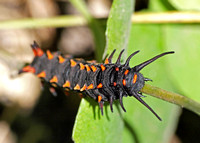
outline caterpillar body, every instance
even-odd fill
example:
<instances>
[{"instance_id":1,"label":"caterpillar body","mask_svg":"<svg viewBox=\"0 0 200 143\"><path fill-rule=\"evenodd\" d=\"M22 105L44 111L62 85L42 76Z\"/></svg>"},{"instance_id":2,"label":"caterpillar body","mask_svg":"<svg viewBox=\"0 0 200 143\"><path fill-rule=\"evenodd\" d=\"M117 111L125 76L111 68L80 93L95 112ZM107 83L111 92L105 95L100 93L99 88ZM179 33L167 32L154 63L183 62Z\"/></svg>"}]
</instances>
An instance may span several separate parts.
<instances>
[{"instance_id":1,"label":"caterpillar body","mask_svg":"<svg viewBox=\"0 0 200 143\"><path fill-rule=\"evenodd\" d=\"M129 56L124 64L120 64L121 57L124 50L121 51L116 62L112 64L112 58L115 52L115 49L107 59L106 57L105 63L95 63L82 60L63 57L61 54L57 53L53 55L49 50L45 52L41 49L35 41L31 46L35 56L31 64L21 69L19 73L26 72L32 72L40 78L47 82L54 88L61 87L67 90L76 90L82 92L86 92L87 95L97 101L99 105L102 114L103 116L103 106L104 102L109 102L111 111L113 112L113 101L118 100L123 110L126 112L123 103L123 97L132 96L134 97L145 106L160 120L161 119L154 111L151 107L142 100L142 97L144 97L140 91L144 87L145 81L149 81L150 79L144 77L139 71L152 62L161 57L165 55L175 53L172 51L163 53L152 58L138 65L131 68L129 65L129 62L132 57L140 51L134 52Z\"/></svg>"}]
</instances>

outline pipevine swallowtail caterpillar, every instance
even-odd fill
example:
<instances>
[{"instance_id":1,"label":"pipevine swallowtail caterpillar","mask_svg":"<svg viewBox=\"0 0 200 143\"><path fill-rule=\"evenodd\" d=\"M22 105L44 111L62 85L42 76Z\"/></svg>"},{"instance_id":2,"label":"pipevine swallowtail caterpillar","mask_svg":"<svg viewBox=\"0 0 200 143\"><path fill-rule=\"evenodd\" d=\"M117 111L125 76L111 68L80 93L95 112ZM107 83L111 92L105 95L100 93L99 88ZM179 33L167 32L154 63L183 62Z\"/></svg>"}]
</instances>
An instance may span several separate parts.
<instances>
[{"instance_id":1,"label":"pipevine swallowtail caterpillar","mask_svg":"<svg viewBox=\"0 0 200 143\"><path fill-rule=\"evenodd\" d=\"M123 97L132 96L134 97L145 106L160 120L161 119L154 111L151 107L142 100L142 97L144 97L140 91L143 87L146 81L152 80L151 79L145 78L143 76L140 72L144 67L161 57L165 55L175 53L172 51L163 53L152 58L140 64L133 67L129 67L129 62L133 56L139 52L139 50L131 54L127 59L124 64L120 64L121 57L124 50L121 51L116 62L112 64L112 58L116 50L113 51L104 63L96 63L78 59L69 58L65 57L58 53L53 54L48 50L44 52L35 41L31 46L35 56L31 64L23 68L19 73L25 72L29 72L33 73L42 79L50 84L53 88L61 87L64 89L76 90L81 92L85 92L88 96L92 98L98 102L101 112L103 116L103 106L104 102L109 102L111 111L113 112L113 101L119 99L119 102L123 110L126 112L122 101Z\"/></svg>"}]
</instances>

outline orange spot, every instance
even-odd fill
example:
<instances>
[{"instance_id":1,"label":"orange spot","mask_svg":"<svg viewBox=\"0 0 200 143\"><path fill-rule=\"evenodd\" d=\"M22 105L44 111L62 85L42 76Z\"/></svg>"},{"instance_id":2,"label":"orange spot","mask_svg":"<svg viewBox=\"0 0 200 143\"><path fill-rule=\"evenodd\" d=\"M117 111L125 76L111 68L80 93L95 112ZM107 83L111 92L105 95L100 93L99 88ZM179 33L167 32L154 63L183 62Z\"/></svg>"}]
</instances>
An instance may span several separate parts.
<instances>
[{"instance_id":1,"label":"orange spot","mask_svg":"<svg viewBox=\"0 0 200 143\"><path fill-rule=\"evenodd\" d=\"M48 50L47 49L46 53L49 60L53 59L53 57L52 53Z\"/></svg>"},{"instance_id":2,"label":"orange spot","mask_svg":"<svg viewBox=\"0 0 200 143\"><path fill-rule=\"evenodd\" d=\"M102 63L100 66L102 71L104 71L106 68Z\"/></svg>"},{"instance_id":3,"label":"orange spot","mask_svg":"<svg viewBox=\"0 0 200 143\"><path fill-rule=\"evenodd\" d=\"M91 68L93 72L96 72L97 68L95 66L91 65Z\"/></svg>"},{"instance_id":4,"label":"orange spot","mask_svg":"<svg viewBox=\"0 0 200 143\"><path fill-rule=\"evenodd\" d=\"M101 102L102 98L99 94L98 98L98 102Z\"/></svg>"},{"instance_id":5,"label":"orange spot","mask_svg":"<svg viewBox=\"0 0 200 143\"><path fill-rule=\"evenodd\" d=\"M119 68L117 67L114 69L117 71L119 71Z\"/></svg>"},{"instance_id":6,"label":"orange spot","mask_svg":"<svg viewBox=\"0 0 200 143\"><path fill-rule=\"evenodd\" d=\"M98 88L102 88L103 86L101 82L97 87Z\"/></svg>"},{"instance_id":7,"label":"orange spot","mask_svg":"<svg viewBox=\"0 0 200 143\"><path fill-rule=\"evenodd\" d=\"M71 68L72 67L76 66L77 63L72 59L70 60L71 64Z\"/></svg>"},{"instance_id":8,"label":"orange spot","mask_svg":"<svg viewBox=\"0 0 200 143\"><path fill-rule=\"evenodd\" d=\"M80 65L80 70L84 70L85 68L85 67L82 63L78 64Z\"/></svg>"},{"instance_id":9,"label":"orange spot","mask_svg":"<svg viewBox=\"0 0 200 143\"><path fill-rule=\"evenodd\" d=\"M133 81L133 83L136 83L137 79L137 74L134 74Z\"/></svg>"},{"instance_id":10,"label":"orange spot","mask_svg":"<svg viewBox=\"0 0 200 143\"><path fill-rule=\"evenodd\" d=\"M109 62L107 58L106 57L105 64L109 64Z\"/></svg>"},{"instance_id":11,"label":"orange spot","mask_svg":"<svg viewBox=\"0 0 200 143\"><path fill-rule=\"evenodd\" d=\"M50 81L51 83L55 82L56 84L58 81L57 76L53 76L53 77Z\"/></svg>"},{"instance_id":12,"label":"orange spot","mask_svg":"<svg viewBox=\"0 0 200 143\"><path fill-rule=\"evenodd\" d=\"M46 75L45 71L43 71L37 75L39 78L45 78L46 76Z\"/></svg>"},{"instance_id":13,"label":"orange spot","mask_svg":"<svg viewBox=\"0 0 200 143\"><path fill-rule=\"evenodd\" d=\"M91 84L86 88L89 89L93 89L94 85L93 87L93 84Z\"/></svg>"},{"instance_id":14,"label":"orange spot","mask_svg":"<svg viewBox=\"0 0 200 143\"><path fill-rule=\"evenodd\" d=\"M84 91L87 87L85 84L80 90L80 91Z\"/></svg>"},{"instance_id":15,"label":"orange spot","mask_svg":"<svg viewBox=\"0 0 200 143\"><path fill-rule=\"evenodd\" d=\"M63 87L70 87L70 82L68 80L64 83L66 84L63 84Z\"/></svg>"},{"instance_id":16,"label":"orange spot","mask_svg":"<svg viewBox=\"0 0 200 143\"><path fill-rule=\"evenodd\" d=\"M27 66L23 68L22 71L24 72L28 72L35 73L35 68L30 66Z\"/></svg>"},{"instance_id":17,"label":"orange spot","mask_svg":"<svg viewBox=\"0 0 200 143\"><path fill-rule=\"evenodd\" d=\"M61 63L65 62L65 59L60 55L58 56L59 60L59 63Z\"/></svg>"},{"instance_id":18,"label":"orange spot","mask_svg":"<svg viewBox=\"0 0 200 143\"><path fill-rule=\"evenodd\" d=\"M127 75L129 71L130 70L126 70L124 74Z\"/></svg>"},{"instance_id":19,"label":"orange spot","mask_svg":"<svg viewBox=\"0 0 200 143\"><path fill-rule=\"evenodd\" d=\"M113 82L113 85L116 86L118 84L115 82Z\"/></svg>"},{"instance_id":20,"label":"orange spot","mask_svg":"<svg viewBox=\"0 0 200 143\"><path fill-rule=\"evenodd\" d=\"M74 88L74 90L80 90L80 87L78 83Z\"/></svg>"},{"instance_id":21,"label":"orange spot","mask_svg":"<svg viewBox=\"0 0 200 143\"><path fill-rule=\"evenodd\" d=\"M126 80L124 78L122 82L125 87L126 85Z\"/></svg>"},{"instance_id":22,"label":"orange spot","mask_svg":"<svg viewBox=\"0 0 200 143\"><path fill-rule=\"evenodd\" d=\"M38 48L36 49L37 53L37 57L38 55L39 57L43 55L45 53L41 50L43 49Z\"/></svg>"},{"instance_id":23,"label":"orange spot","mask_svg":"<svg viewBox=\"0 0 200 143\"><path fill-rule=\"evenodd\" d=\"M87 65L85 65L85 66L88 72L89 71L91 70L89 66Z\"/></svg>"}]
</instances>

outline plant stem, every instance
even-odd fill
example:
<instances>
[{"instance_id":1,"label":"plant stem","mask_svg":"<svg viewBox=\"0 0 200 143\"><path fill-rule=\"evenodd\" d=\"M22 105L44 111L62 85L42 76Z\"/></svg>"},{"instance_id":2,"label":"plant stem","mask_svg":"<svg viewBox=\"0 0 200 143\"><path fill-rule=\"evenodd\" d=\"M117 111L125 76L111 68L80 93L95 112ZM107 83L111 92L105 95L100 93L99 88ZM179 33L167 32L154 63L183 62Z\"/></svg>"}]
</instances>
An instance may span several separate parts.
<instances>
[{"instance_id":1,"label":"plant stem","mask_svg":"<svg viewBox=\"0 0 200 143\"><path fill-rule=\"evenodd\" d=\"M87 22L86 21L83 17L79 16L72 15L68 15L66 16L60 16L48 18L39 18L35 19L31 18L27 18L15 20L1 21L0 24L0 29L10 29L27 28L33 28L50 27L54 28L57 27L64 27L77 26L86 25Z\"/></svg>"},{"instance_id":2,"label":"plant stem","mask_svg":"<svg viewBox=\"0 0 200 143\"><path fill-rule=\"evenodd\" d=\"M50 27L54 27L52 28L59 27L64 27L77 26L86 25L91 19L91 17L85 12L83 12L85 16L85 17L73 15L69 15L53 17L49 18L36 18L38 19L28 18L20 19L4 21L0 21L0 29L8 29L27 28L33 28ZM141 13L135 13L132 17L132 23L148 24L155 23L153 24L164 23L200 23L200 12L172 12L152 13L143 13L139 12Z\"/></svg>"},{"instance_id":3,"label":"plant stem","mask_svg":"<svg viewBox=\"0 0 200 143\"><path fill-rule=\"evenodd\" d=\"M84 1L82 0L69 0L74 7L78 10L89 23L93 20L93 18L88 10L88 9Z\"/></svg>"},{"instance_id":4,"label":"plant stem","mask_svg":"<svg viewBox=\"0 0 200 143\"><path fill-rule=\"evenodd\" d=\"M199 115L200 115L200 104L197 102L193 100L179 94L170 92L154 86L148 84L144 84L146 85L141 89L141 93L142 92L144 93L158 98L169 102L180 106L190 110L194 112Z\"/></svg>"},{"instance_id":5,"label":"plant stem","mask_svg":"<svg viewBox=\"0 0 200 143\"><path fill-rule=\"evenodd\" d=\"M132 23L149 24L151 23L156 24L173 23L200 23L200 12L194 12L196 11L190 12L183 12L173 11L170 11L166 12L157 12L159 13L151 12L139 12L132 15Z\"/></svg>"}]
</instances>

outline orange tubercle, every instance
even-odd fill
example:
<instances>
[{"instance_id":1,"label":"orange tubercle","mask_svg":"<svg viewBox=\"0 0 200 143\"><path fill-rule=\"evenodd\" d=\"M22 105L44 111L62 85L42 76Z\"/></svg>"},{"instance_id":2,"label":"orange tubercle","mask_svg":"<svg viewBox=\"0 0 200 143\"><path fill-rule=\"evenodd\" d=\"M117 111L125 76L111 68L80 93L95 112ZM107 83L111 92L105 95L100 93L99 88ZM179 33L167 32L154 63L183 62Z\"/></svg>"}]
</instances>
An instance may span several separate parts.
<instances>
[{"instance_id":1,"label":"orange tubercle","mask_svg":"<svg viewBox=\"0 0 200 143\"><path fill-rule=\"evenodd\" d=\"M105 71L106 67L102 64L100 66L102 71Z\"/></svg>"},{"instance_id":2,"label":"orange tubercle","mask_svg":"<svg viewBox=\"0 0 200 143\"><path fill-rule=\"evenodd\" d=\"M70 59L71 64L71 68L72 67L76 66L77 63L72 59Z\"/></svg>"},{"instance_id":3,"label":"orange tubercle","mask_svg":"<svg viewBox=\"0 0 200 143\"><path fill-rule=\"evenodd\" d=\"M34 48L32 48L32 50L34 54L34 56L37 56L37 50Z\"/></svg>"},{"instance_id":4,"label":"orange tubercle","mask_svg":"<svg viewBox=\"0 0 200 143\"><path fill-rule=\"evenodd\" d=\"M39 57L43 55L45 53L41 50L43 49L37 48L36 47L37 56L39 56Z\"/></svg>"},{"instance_id":5,"label":"orange tubercle","mask_svg":"<svg viewBox=\"0 0 200 143\"><path fill-rule=\"evenodd\" d=\"M93 89L95 87L93 86L95 85L91 84L86 88L89 89Z\"/></svg>"},{"instance_id":6,"label":"orange tubercle","mask_svg":"<svg viewBox=\"0 0 200 143\"><path fill-rule=\"evenodd\" d=\"M46 75L45 71L43 71L40 73L36 75L40 78L45 78L46 76Z\"/></svg>"},{"instance_id":7,"label":"orange tubercle","mask_svg":"<svg viewBox=\"0 0 200 143\"><path fill-rule=\"evenodd\" d=\"M22 71L24 72L28 72L35 73L35 68L30 66L27 66L23 68Z\"/></svg>"},{"instance_id":8,"label":"orange tubercle","mask_svg":"<svg viewBox=\"0 0 200 143\"><path fill-rule=\"evenodd\" d=\"M84 70L85 68L85 66L81 63L80 64L79 62L80 70Z\"/></svg>"},{"instance_id":9,"label":"orange tubercle","mask_svg":"<svg viewBox=\"0 0 200 143\"><path fill-rule=\"evenodd\" d=\"M74 90L80 90L80 87L78 83L74 88Z\"/></svg>"},{"instance_id":10,"label":"orange tubercle","mask_svg":"<svg viewBox=\"0 0 200 143\"><path fill-rule=\"evenodd\" d=\"M105 64L109 64L109 61L106 57Z\"/></svg>"},{"instance_id":11,"label":"orange tubercle","mask_svg":"<svg viewBox=\"0 0 200 143\"><path fill-rule=\"evenodd\" d=\"M97 87L98 88L102 88L103 86L101 82Z\"/></svg>"},{"instance_id":12,"label":"orange tubercle","mask_svg":"<svg viewBox=\"0 0 200 143\"><path fill-rule=\"evenodd\" d=\"M46 53L49 60L53 59L53 57L52 53L48 50L47 49Z\"/></svg>"},{"instance_id":13,"label":"orange tubercle","mask_svg":"<svg viewBox=\"0 0 200 143\"><path fill-rule=\"evenodd\" d=\"M87 87L85 84L80 90L80 91L84 91Z\"/></svg>"},{"instance_id":14,"label":"orange tubercle","mask_svg":"<svg viewBox=\"0 0 200 143\"><path fill-rule=\"evenodd\" d=\"M99 94L98 98L98 102L101 102L102 98Z\"/></svg>"},{"instance_id":15,"label":"orange tubercle","mask_svg":"<svg viewBox=\"0 0 200 143\"><path fill-rule=\"evenodd\" d=\"M91 68L93 72L96 72L97 68L95 66L91 65Z\"/></svg>"},{"instance_id":16,"label":"orange tubercle","mask_svg":"<svg viewBox=\"0 0 200 143\"><path fill-rule=\"evenodd\" d=\"M64 83L66 84L63 84L63 87L70 87L70 82L68 80Z\"/></svg>"},{"instance_id":17,"label":"orange tubercle","mask_svg":"<svg viewBox=\"0 0 200 143\"><path fill-rule=\"evenodd\" d=\"M89 66L87 65L85 65L86 68L88 72L91 70Z\"/></svg>"},{"instance_id":18,"label":"orange tubercle","mask_svg":"<svg viewBox=\"0 0 200 143\"><path fill-rule=\"evenodd\" d=\"M53 77L50 81L51 83L55 82L56 84L58 81L57 76L53 76Z\"/></svg>"},{"instance_id":19,"label":"orange tubercle","mask_svg":"<svg viewBox=\"0 0 200 143\"><path fill-rule=\"evenodd\" d=\"M65 59L60 55L58 56L59 60L59 63L61 63L65 62Z\"/></svg>"}]
</instances>

